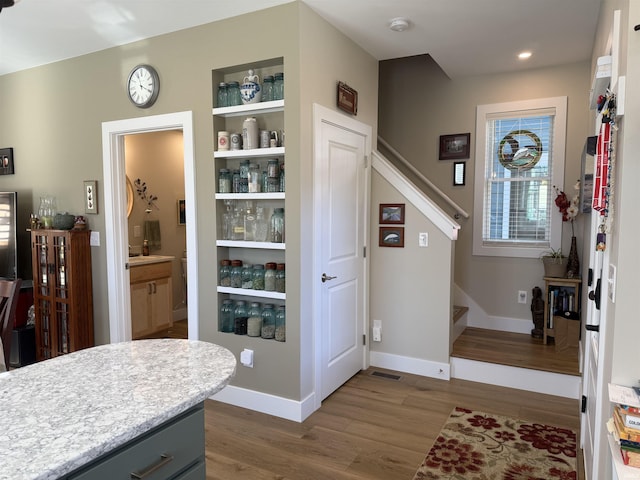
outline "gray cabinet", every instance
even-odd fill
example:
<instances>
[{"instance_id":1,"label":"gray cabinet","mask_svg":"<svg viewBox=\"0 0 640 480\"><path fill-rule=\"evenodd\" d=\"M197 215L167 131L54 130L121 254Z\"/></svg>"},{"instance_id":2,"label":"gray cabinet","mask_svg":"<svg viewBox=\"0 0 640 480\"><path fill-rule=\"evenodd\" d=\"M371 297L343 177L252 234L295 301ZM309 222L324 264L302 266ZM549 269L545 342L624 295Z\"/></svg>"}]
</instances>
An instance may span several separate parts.
<instances>
[{"instance_id":1,"label":"gray cabinet","mask_svg":"<svg viewBox=\"0 0 640 480\"><path fill-rule=\"evenodd\" d=\"M204 422L204 409L202 403L186 412L112 451L65 478L69 480L104 480L127 479L162 480L204 480L206 476L204 458L205 443Z\"/></svg>"}]
</instances>

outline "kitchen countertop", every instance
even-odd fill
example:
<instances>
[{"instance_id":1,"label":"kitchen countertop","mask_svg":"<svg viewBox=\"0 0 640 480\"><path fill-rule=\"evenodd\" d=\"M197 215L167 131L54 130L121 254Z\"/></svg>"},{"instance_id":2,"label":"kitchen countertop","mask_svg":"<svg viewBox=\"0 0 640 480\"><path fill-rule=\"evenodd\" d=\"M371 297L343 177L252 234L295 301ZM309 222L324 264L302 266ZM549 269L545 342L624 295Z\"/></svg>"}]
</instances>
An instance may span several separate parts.
<instances>
[{"instance_id":1,"label":"kitchen countertop","mask_svg":"<svg viewBox=\"0 0 640 480\"><path fill-rule=\"evenodd\" d=\"M0 374L0 480L55 479L76 469L196 405L225 387L235 372L236 360L232 353L220 346L206 342L174 339L158 339L109 344L82 350Z\"/></svg>"},{"instance_id":2,"label":"kitchen countertop","mask_svg":"<svg viewBox=\"0 0 640 480\"><path fill-rule=\"evenodd\" d=\"M133 267L141 265L146 265L148 264L165 262L174 260L176 257L172 256L154 255L144 256L139 256L129 257L128 262L130 267Z\"/></svg>"}]
</instances>

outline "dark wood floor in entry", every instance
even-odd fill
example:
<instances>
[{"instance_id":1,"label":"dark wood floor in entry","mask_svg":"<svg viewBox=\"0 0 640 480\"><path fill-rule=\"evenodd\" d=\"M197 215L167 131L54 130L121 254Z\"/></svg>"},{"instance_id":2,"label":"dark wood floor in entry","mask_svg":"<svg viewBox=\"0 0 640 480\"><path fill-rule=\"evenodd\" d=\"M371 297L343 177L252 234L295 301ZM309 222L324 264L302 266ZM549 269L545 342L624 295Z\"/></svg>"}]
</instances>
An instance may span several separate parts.
<instances>
[{"instance_id":1,"label":"dark wood floor in entry","mask_svg":"<svg viewBox=\"0 0 640 480\"><path fill-rule=\"evenodd\" d=\"M323 402L322 407L301 424L212 401L206 401L206 451L208 480L410 480L430 448L452 409L458 406L579 430L579 401L455 379L447 381L374 368L359 373ZM371 374L377 371L401 377L397 379ZM579 479L584 478L581 467ZM582 467L582 456L577 462Z\"/></svg>"}]
</instances>

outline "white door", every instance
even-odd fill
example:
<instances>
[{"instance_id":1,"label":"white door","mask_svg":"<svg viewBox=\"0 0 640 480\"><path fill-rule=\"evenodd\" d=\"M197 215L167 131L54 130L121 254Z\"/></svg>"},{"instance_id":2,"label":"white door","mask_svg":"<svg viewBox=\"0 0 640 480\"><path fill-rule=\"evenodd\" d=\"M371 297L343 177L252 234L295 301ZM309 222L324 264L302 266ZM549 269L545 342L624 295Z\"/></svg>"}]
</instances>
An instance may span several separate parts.
<instances>
[{"instance_id":1,"label":"white door","mask_svg":"<svg viewBox=\"0 0 640 480\"><path fill-rule=\"evenodd\" d=\"M367 216L367 156L370 152L371 128L345 116L316 105L314 109L316 114L315 135L314 182L316 190L315 202L317 215L316 221L319 257L316 266L317 277L315 286L319 288L321 360L320 383L321 400L329 395L365 366L365 255Z\"/></svg>"}]
</instances>

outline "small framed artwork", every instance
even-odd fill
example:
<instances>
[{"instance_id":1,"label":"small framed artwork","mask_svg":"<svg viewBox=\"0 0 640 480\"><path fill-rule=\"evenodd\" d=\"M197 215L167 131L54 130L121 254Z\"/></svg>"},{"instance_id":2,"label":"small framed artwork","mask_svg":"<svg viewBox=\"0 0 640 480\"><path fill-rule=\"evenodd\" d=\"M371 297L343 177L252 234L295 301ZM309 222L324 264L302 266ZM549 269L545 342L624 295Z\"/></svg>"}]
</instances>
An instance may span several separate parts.
<instances>
[{"instance_id":1,"label":"small framed artwork","mask_svg":"<svg viewBox=\"0 0 640 480\"><path fill-rule=\"evenodd\" d=\"M13 148L2 148L0 151L0 175L7 175L14 174Z\"/></svg>"},{"instance_id":2,"label":"small framed artwork","mask_svg":"<svg viewBox=\"0 0 640 480\"><path fill-rule=\"evenodd\" d=\"M379 247L404 247L404 227L379 227Z\"/></svg>"},{"instance_id":3,"label":"small framed artwork","mask_svg":"<svg viewBox=\"0 0 640 480\"><path fill-rule=\"evenodd\" d=\"M97 181L95 180L84 180L84 185L85 213L88 214L98 214Z\"/></svg>"},{"instance_id":4,"label":"small framed artwork","mask_svg":"<svg viewBox=\"0 0 640 480\"><path fill-rule=\"evenodd\" d=\"M440 160L460 159L468 159L470 155L470 133L459 133L461 134L444 135L440 136L439 157Z\"/></svg>"},{"instance_id":5,"label":"small framed artwork","mask_svg":"<svg viewBox=\"0 0 640 480\"><path fill-rule=\"evenodd\" d=\"M379 211L379 224L405 224L405 204L380 204Z\"/></svg>"},{"instance_id":6,"label":"small framed artwork","mask_svg":"<svg viewBox=\"0 0 640 480\"><path fill-rule=\"evenodd\" d=\"M454 162L453 167L453 186L465 186L466 167L466 162Z\"/></svg>"},{"instance_id":7,"label":"small framed artwork","mask_svg":"<svg viewBox=\"0 0 640 480\"><path fill-rule=\"evenodd\" d=\"M185 225L186 223L186 213L185 200L181 199L177 201L177 214L178 224L181 225Z\"/></svg>"}]
</instances>

